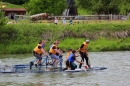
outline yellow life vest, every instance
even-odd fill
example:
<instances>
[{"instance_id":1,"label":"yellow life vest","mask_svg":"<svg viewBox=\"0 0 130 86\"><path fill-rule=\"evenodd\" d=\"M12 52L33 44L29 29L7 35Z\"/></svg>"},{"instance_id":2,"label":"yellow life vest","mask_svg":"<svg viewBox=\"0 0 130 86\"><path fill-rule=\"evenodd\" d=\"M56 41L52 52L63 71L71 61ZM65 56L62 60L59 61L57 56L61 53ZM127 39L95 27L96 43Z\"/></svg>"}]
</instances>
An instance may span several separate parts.
<instances>
[{"instance_id":1,"label":"yellow life vest","mask_svg":"<svg viewBox=\"0 0 130 86\"><path fill-rule=\"evenodd\" d=\"M56 45L52 45L52 46L50 50L49 52L56 55L56 51L53 49L52 48L53 47L55 46L57 50L57 46Z\"/></svg>"},{"instance_id":2,"label":"yellow life vest","mask_svg":"<svg viewBox=\"0 0 130 86\"><path fill-rule=\"evenodd\" d=\"M43 51L39 48L37 47L41 47L42 48L41 44L38 44L34 49L35 52L40 55L42 52Z\"/></svg>"},{"instance_id":3,"label":"yellow life vest","mask_svg":"<svg viewBox=\"0 0 130 86\"><path fill-rule=\"evenodd\" d=\"M66 59L68 59L68 58L72 52L73 51L69 51L66 56Z\"/></svg>"},{"instance_id":4,"label":"yellow life vest","mask_svg":"<svg viewBox=\"0 0 130 86\"><path fill-rule=\"evenodd\" d=\"M85 52L88 45L88 44L85 43L87 42L83 42L84 45L82 49L81 47L80 50L81 52Z\"/></svg>"}]
</instances>

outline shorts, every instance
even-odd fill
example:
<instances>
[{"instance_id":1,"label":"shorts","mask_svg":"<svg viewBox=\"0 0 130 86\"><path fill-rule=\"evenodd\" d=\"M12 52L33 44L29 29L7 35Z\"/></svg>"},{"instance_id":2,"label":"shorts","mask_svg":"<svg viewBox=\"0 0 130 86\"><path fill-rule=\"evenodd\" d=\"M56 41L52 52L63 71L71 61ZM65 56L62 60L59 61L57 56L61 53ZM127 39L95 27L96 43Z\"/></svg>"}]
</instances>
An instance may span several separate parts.
<instances>
[{"instance_id":1,"label":"shorts","mask_svg":"<svg viewBox=\"0 0 130 86\"><path fill-rule=\"evenodd\" d=\"M70 67L72 69L70 70L74 70L78 67L77 66L73 61L73 63L67 60L66 63L67 67Z\"/></svg>"},{"instance_id":2,"label":"shorts","mask_svg":"<svg viewBox=\"0 0 130 86\"><path fill-rule=\"evenodd\" d=\"M42 60L42 56L38 54L34 51L33 50L33 54L40 62Z\"/></svg>"},{"instance_id":3,"label":"shorts","mask_svg":"<svg viewBox=\"0 0 130 86\"><path fill-rule=\"evenodd\" d=\"M54 54L50 54L51 58L58 60L59 60L59 57L58 56Z\"/></svg>"}]
</instances>

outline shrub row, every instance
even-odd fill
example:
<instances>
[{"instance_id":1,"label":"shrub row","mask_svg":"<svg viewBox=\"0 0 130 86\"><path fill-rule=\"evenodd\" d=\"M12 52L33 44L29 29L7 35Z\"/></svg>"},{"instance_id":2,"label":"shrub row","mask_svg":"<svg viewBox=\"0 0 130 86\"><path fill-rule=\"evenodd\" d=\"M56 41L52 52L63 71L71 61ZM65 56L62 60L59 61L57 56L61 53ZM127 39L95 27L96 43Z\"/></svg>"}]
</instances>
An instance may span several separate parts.
<instances>
[{"instance_id":1,"label":"shrub row","mask_svg":"<svg viewBox=\"0 0 130 86\"><path fill-rule=\"evenodd\" d=\"M81 44L81 43L87 39L88 39L92 42L90 42L89 51L109 51L126 50L130 50L130 25L128 20L127 22L121 23L122 22L115 23L111 22L101 23L82 23L70 25L61 25L63 24L58 25L45 23L34 23L22 22L14 24L9 24L3 27L1 27L0 32L0 48L1 46L0 52L1 54L8 53L31 53L33 49L37 44L39 40L43 40L41 39L47 40L46 49L49 50L49 45L53 43L54 40L59 39L61 40L59 47L66 51L70 48L77 49Z\"/></svg>"}]
</instances>

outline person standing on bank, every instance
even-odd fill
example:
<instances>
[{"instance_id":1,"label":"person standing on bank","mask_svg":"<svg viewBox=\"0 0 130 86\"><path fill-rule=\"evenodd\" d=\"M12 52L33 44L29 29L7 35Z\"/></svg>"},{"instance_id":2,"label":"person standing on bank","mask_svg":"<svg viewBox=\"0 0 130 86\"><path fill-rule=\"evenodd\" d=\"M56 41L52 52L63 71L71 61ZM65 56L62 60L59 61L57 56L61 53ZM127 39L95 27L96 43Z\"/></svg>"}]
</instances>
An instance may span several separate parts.
<instances>
[{"instance_id":1,"label":"person standing on bank","mask_svg":"<svg viewBox=\"0 0 130 86\"><path fill-rule=\"evenodd\" d=\"M81 58L81 62L84 62L84 58L86 60L86 64L90 69L91 67L90 66L90 62L88 56L87 48L89 43L89 40L87 40L84 42L83 43L77 51L79 51L80 55L82 59ZM81 68L82 64L81 65L80 63L79 68Z\"/></svg>"},{"instance_id":2,"label":"person standing on bank","mask_svg":"<svg viewBox=\"0 0 130 86\"><path fill-rule=\"evenodd\" d=\"M69 23L70 24L72 24L73 20L72 22L72 18L70 18Z\"/></svg>"},{"instance_id":3,"label":"person standing on bank","mask_svg":"<svg viewBox=\"0 0 130 86\"><path fill-rule=\"evenodd\" d=\"M54 20L54 24L58 25L56 24L58 24L58 20L56 16L55 18Z\"/></svg>"},{"instance_id":4,"label":"person standing on bank","mask_svg":"<svg viewBox=\"0 0 130 86\"><path fill-rule=\"evenodd\" d=\"M65 26L66 24L66 20L67 19L63 18L62 22Z\"/></svg>"}]
</instances>

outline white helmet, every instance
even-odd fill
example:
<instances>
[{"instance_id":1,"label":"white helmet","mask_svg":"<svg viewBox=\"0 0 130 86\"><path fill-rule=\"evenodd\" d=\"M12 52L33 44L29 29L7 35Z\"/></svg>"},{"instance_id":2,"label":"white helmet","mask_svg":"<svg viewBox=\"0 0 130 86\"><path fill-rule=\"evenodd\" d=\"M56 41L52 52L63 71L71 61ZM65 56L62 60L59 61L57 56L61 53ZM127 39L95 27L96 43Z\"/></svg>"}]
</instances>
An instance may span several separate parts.
<instances>
[{"instance_id":1,"label":"white helmet","mask_svg":"<svg viewBox=\"0 0 130 86\"><path fill-rule=\"evenodd\" d=\"M85 41L89 43L89 40L87 40Z\"/></svg>"}]
</instances>

